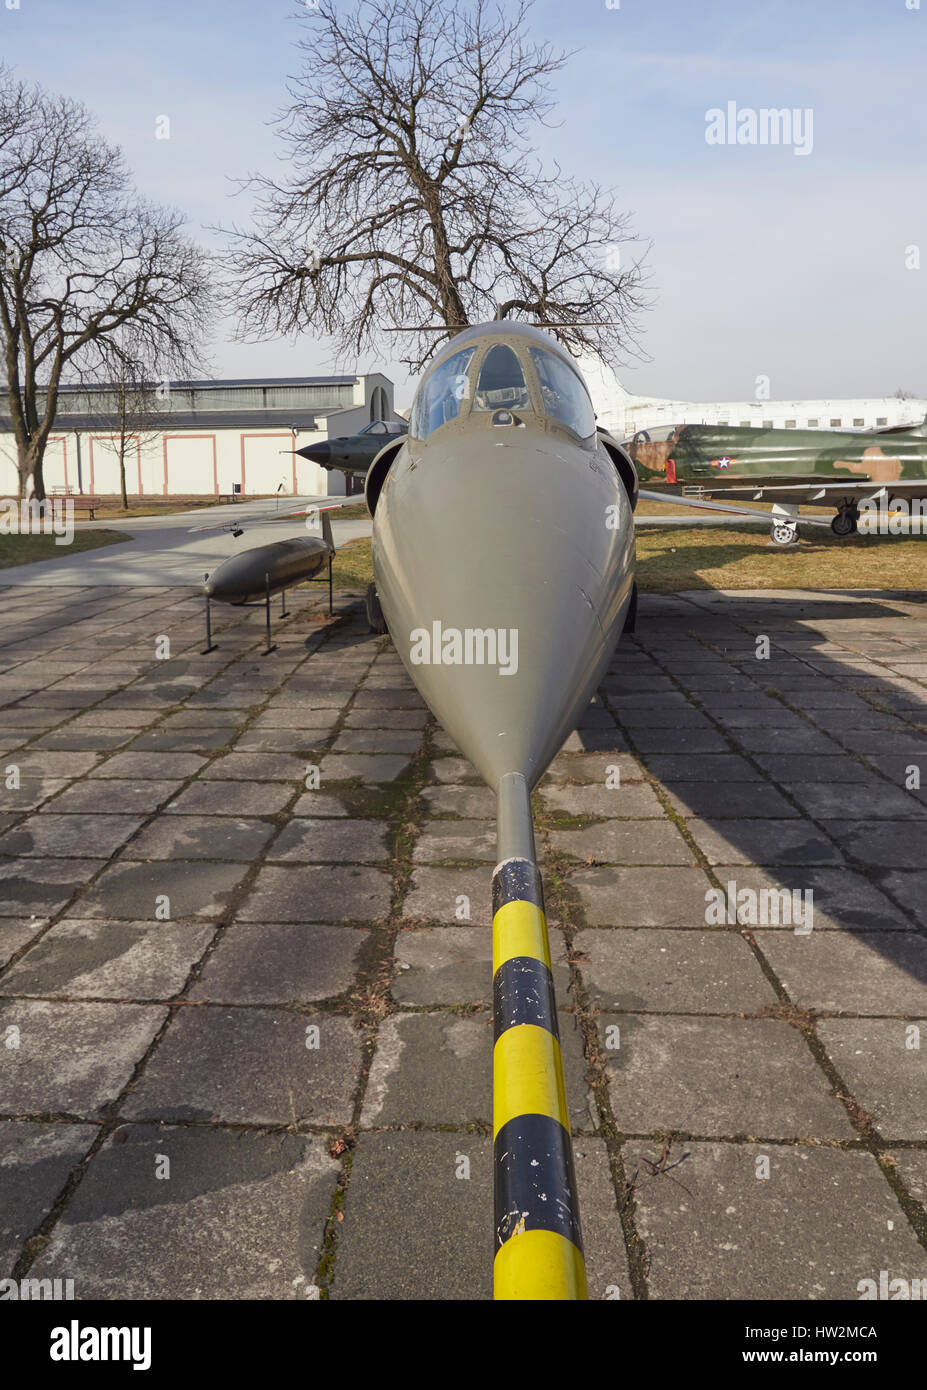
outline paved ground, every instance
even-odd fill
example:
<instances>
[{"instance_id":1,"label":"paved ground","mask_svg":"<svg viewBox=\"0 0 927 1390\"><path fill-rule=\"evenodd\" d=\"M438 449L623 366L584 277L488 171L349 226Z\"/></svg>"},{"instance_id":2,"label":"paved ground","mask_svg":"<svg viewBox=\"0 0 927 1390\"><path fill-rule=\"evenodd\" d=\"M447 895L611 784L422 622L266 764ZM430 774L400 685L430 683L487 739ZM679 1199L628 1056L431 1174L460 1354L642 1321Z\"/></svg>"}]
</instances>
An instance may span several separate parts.
<instances>
[{"instance_id":1,"label":"paved ground","mask_svg":"<svg viewBox=\"0 0 927 1390\"><path fill-rule=\"evenodd\" d=\"M46 585L61 589L90 586L108 587L128 585L188 587L202 581L203 575L239 549L288 538L321 533L317 521L308 533L305 519L249 525L244 537L237 539L224 530L203 531L198 528L222 526L275 512L274 499L260 498L239 503L121 520L118 516L92 522L77 520L76 530L120 530L133 538L89 552L65 553L50 560L8 567L0 571L0 582L5 585ZM341 522L333 512L333 536L337 547L356 537L371 535L371 523L369 519ZM280 509L284 511L318 502L338 502L338 498L304 496L284 498Z\"/></svg>"},{"instance_id":2,"label":"paved ground","mask_svg":"<svg viewBox=\"0 0 927 1390\"><path fill-rule=\"evenodd\" d=\"M427 714L386 639L370 638L350 595L329 625L315 596L300 591L272 656L260 657L260 614L217 610L218 651L202 656L200 602L181 588L28 587L2 590L0 717L0 1275L73 1278L77 1297L142 1297L385 1298L489 1296L491 1263L489 870L494 856L491 798ZM889 596L705 595L643 600L639 636L624 643L594 704L545 779L537 797L592 1297L857 1299L860 1279L927 1277L927 1038L918 1046L927 1014L927 792L914 784L927 770L927 609ZM812 929L771 919L770 886L813 895ZM744 924L711 903L732 888Z\"/></svg>"}]
</instances>

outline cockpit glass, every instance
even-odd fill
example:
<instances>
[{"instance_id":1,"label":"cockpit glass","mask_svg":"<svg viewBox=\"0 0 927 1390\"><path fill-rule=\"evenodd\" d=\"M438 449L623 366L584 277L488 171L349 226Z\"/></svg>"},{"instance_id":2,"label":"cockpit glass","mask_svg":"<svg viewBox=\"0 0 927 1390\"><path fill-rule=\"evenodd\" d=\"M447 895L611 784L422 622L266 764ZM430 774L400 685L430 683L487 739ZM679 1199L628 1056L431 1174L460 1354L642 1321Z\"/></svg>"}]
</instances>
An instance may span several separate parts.
<instances>
[{"instance_id":1,"label":"cockpit glass","mask_svg":"<svg viewBox=\"0 0 927 1390\"><path fill-rule=\"evenodd\" d=\"M488 352L481 365L474 398L474 411L518 410L530 409L530 398L521 363L513 349L503 344L496 344Z\"/></svg>"},{"instance_id":2,"label":"cockpit glass","mask_svg":"<svg viewBox=\"0 0 927 1390\"><path fill-rule=\"evenodd\" d=\"M544 407L546 412L566 425L582 438L587 438L595 433L595 414L590 399L580 378L568 365L553 354L542 348L530 347L530 354L539 379Z\"/></svg>"},{"instance_id":3,"label":"cockpit glass","mask_svg":"<svg viewBox=\"0 0 927 1390\"><path fill-rule=\"evenodd\" d=\"M475 351L475 347L469 347L453 355L435 367L431 375L422 383L413 408L410 425L410 432L415 438L424 439L437 429L458 415L462 403L469 394L467 369Z\"/></svg>"}]
</instances>

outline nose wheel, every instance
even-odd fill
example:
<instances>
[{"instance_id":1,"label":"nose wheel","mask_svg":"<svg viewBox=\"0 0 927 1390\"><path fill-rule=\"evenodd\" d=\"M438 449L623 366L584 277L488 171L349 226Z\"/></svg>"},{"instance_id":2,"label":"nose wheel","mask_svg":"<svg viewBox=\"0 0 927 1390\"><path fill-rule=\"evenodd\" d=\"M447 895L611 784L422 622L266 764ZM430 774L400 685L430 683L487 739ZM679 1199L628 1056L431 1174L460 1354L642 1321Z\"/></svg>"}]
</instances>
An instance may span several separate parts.
<instances>
[{"instance_id":1,"label":"nose wheel","mask_svg":"<svg viewBox=\"0 0 927 1390\"><path fill-rule=\"evenodd\" d=\"M776 521L771 527L770 535L771 543L777 546L784 547L794 546L798 544L798 524L790 521Z\"/></svg>"},{"instance_id":2,"label":"nose wheel","mask_svg":"<svg viewBox=\"0 0 927 1390\"><path fill-rule=\"evenodd\" d=\"M375 584L371 582L367 587L365 600L367 620L371 632L378 635L383 635L388 631L377 593Z\"/></svg>"}]
</instances>

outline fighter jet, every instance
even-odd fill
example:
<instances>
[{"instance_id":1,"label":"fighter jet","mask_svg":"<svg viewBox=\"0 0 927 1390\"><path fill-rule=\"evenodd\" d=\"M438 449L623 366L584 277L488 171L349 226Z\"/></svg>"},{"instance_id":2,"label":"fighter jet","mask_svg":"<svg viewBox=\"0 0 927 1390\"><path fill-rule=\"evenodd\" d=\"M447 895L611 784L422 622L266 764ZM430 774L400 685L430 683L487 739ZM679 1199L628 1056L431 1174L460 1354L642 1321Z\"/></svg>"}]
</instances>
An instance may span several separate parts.
<instances>
[{"instance_id":1,"label":"fighter jet","mask_svg":"<svg viewBox=\"0 0 927 1390\"><path fill-rule=\"evenodd\" d=\"M371 463L385 445L406 434L409 426L403 419L373 421L356 434L311 444L297 450L297 454L318 464L329 471L340 471L350 476L365 477Z\"/></svg>"},{"instance_id":2,"label":"fighter jet","mask_svg":"<svg viewBox=\"0 0 927 1390\"><path fill-rule=\"evenodd\" d=\"M894 499L909 500L927 498L927 419L922 424L862 432L837 432L818 430L738 428L724 425L678 425L638 431L624 446L634 461L643 485L654 494L684 502L683 490L698 486L700 498L722 497L773 501L772 539L779 544L794 543L798 515L787 511L787 503L833 506L837 511L829 526L837 536L849 536L857 531L861 504L873 503L890 512Z\"/></svg>"},{"instance_id":3,"label":"fighter jet","mask_svg":"<svg viewBox=\"0 0 927 1390\"><path fill-rule=\"evenodd\" d=\"M381 451L367 474L365 495L371 516L376 597L397 652L431 710L497 796L497 862L493 877L494 986L495 1292L498 1298L585 1297L585 1275L540 878L536 865L530 795L598 687L635 600L633 518L638 485L633 464L618 443L597 429L589 393L572 358L552 337L527 325L498 321L461 331L437 353L417 390L407 435Z\"/></svg>"},{"instance_id":4,"label":"fighter jet","mask_svg":"<svg viewBox=\"0 0 927 1390\"><path fill-rule=\"evenodd\" d=\"M431 710L497 796L497 863L493 876L495 1295L506 1299L586 1297L586 1280L542 888L536 861L530 795L597 690L624 627L633 625L635 608L633 511L637 500L637 474L624 448L597 427L588 389L570 354L547 334L524 324L499 320L459 331L437 352L418 386L407 432L380 449L366 475L365 497L372 520L373 583L367 609L375 627L386 627L407 670ZM255 551L235 584L248 589L265 560Z\"/></svg>"}]
</instances>

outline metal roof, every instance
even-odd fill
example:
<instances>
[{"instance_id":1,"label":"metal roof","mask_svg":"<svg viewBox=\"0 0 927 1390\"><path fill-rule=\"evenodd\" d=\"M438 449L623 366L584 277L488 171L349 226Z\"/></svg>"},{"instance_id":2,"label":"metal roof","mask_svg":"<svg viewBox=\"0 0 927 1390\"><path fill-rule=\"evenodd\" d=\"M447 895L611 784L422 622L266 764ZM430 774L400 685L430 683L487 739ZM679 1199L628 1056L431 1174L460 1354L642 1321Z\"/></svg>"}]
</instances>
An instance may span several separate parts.
<instances>
[{"instance_id":1,"label":"metal roof","mask_svg":"<svg viewBox=\"0 0 927 1390\"><path fill-rule=\"evenodd\" d=\"M348 385L356 383L361 378L356 375L344 376L283 377L187 380L172 380L167 384L172 389L218 389L232 387L302 386ZM59 394L79 392L91 393L119 389L120 382L95 382L91 383L70 383L59 386ZM165 384L160 381L141 383L143 387L154 389Z\"/></svg>"},{"instance_id":2,"label":"metal roof","mask_svg":"<svg viewBox=\"0 0 927 1390\"><path fill-rule=\"evenodd\" d=\"M318 430L317 414L290 408L270 410L166 412L140 427L131 428L128 433L155 434L169 434L188 430L245 429L280 429ZM52 428L53 433L78 432L82 434L105 433L109 435L118 432L113 416L107 416L58 412ZM12 433L12 424L9 416L0 415L0 433Z\"/></svg>"}]
</instances>

